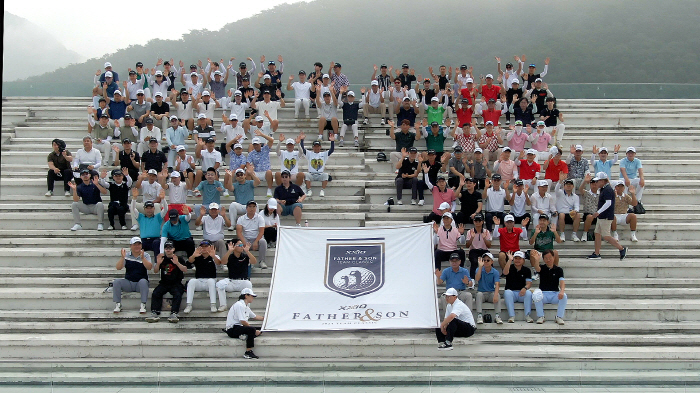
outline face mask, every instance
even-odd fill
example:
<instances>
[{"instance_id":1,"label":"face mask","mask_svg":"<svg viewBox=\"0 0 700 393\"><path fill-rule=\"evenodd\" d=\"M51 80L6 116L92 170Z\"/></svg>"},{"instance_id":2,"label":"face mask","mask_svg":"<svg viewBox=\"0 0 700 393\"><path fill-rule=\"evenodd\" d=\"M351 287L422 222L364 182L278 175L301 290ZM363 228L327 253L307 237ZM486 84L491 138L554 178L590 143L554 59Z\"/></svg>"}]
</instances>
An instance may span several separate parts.
<instances>
[{"instance_id":1,"label":"face mask","mask_svg":"<svg viewBox=\"0 0 700 393\"><path fill-rule=\"evenodd\" d=\"M522 131L522 126L515 126L515 128L516 134L520 135Z\"/></svg>"}]
</instances>

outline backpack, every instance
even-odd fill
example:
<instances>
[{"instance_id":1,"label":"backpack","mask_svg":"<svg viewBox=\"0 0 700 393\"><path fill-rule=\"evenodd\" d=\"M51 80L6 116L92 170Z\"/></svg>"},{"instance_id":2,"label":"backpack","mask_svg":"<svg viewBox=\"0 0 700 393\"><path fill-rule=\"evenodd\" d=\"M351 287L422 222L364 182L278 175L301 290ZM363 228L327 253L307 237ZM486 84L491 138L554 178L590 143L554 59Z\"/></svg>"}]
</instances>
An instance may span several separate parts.
<instances>
[{"instance_id":1,"label":"backpack","mask_svg":"<svg viewBox=\"0 0 700 393\"><path fill-rule=\"evenodd\" d=\"M484 313L483 318L484 323L492 323L492 319L491 314L485 314Z\"/></svg>"}]
</instances>

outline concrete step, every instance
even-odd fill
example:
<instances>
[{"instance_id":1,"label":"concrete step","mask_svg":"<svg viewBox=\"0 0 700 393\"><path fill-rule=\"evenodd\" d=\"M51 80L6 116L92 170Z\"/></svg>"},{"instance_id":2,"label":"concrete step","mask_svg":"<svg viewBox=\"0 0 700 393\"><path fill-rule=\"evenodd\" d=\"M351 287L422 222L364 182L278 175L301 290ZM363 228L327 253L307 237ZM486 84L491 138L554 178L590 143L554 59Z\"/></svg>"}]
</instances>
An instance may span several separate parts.
<instances>
[{"instance_id":1,"label":"concrete step","mask_svg":"<svg viewBox=\"0 0 700 393\"><path fill-rule=\"evenodd\" d=\"M336 198L330 196L323 198L315 195L306 199L304 204L305 209L314 210L328 209L330 205L338 207L336 208L350 211L355 210L363 210L363 202L365 197L363 195L349 196L342 196L340 201ZM27 202L38 205L60 205L65 204L70 205L72 202L72 196L64 196L61 190L62 185L57 182L54 190L56 194L52 197L46 197L42 194L38 195L0 195L0 203L11 204L15 204ZM260 207L267 202L268 198L264 195L256 195L255 199ZM222 196L221 201L230 203L235 201L235 198L231 196L227 197ZM191 196L190 203L194 204L202 200ZM111 200L108 194L103 197L103 202ZM266 188L262 188L258 193L265 194ZM316 187L313 191L316 192Z\"/></svg>"}]
</instances>

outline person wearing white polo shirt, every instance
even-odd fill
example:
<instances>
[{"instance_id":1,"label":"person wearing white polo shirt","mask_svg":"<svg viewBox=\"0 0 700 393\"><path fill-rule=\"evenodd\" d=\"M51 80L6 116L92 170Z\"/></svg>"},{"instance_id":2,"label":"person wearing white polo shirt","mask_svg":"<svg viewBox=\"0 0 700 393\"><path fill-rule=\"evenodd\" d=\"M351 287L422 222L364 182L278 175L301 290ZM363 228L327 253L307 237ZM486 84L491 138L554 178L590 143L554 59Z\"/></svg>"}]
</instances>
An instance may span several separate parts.
<instances>
[{"instance_id":1,"label":"person wearing white polo shirt","mask_svg":"<svg viewBox=\"0 0 700 393\"><path fill-rule=\"evenodd\" d=\"M181 175L185 180L187 184L187 196L193 196L193 191L195 167L195 161L193 156L187 154L186 147L183 145L178 145L176 148L177 154L174 167L174 171L179 171Z\"/></svg>"},{"instance_id":2,"label":"person wearing white polo shirt","mask_svg":"<svg viewBox=\"0 0 700 393\"><path fill-rule=\"evenodd\" d=\"M565 243L565 233L564 235L565 224L572 224L573 228L572 239L575 243L580 241L577 235L581 220L579 196L574 193L574 179L567 179L563 181L563 190L561 185L562 181L558 182L555 187L556 202L555 202L558 215L558 222L561 240Z\"/></svg>"},{"instance_id":3,"label":"person wearing white polo shirt","mask_svg":"<svg viewBox=\"0 0 700 393\"><path fill-rule=\"evenodd\" d=\"M555 198L547 192L549 187L547 180L537 180L537 191L530 196L531 208L532 222L537 223L539 222L539 215L545 215L550 217L557 212Z\"/></svg>"},{"instance_id":4,"label":"person wearing white polo shirt","mask_svg":"<svg viewBox=\"0 0 700 393\"><path fill-rule=\"evenodd\" d=\"M204 206L200 207L199 215L195 223L197 227L202 226L204 240L208 240L216 249L217 255L223 255L226 251L226 245L224 241L224 229L230 227L231 223L227 215L224 207L214 202L209 204L208 209L208 215Z\"/></svg>"},{"instance_id":5,"label":"person wearing white polo shirt","mask_svg":"<svg viewBox=\"0 0 700 393\"><path fill-rule=\"evenodd\" d=\"M436 335L438 342L438 350L453 350L453 339L456 337L470 337L475 333L476 329L472 312L468 306L458 299L458 294L457 290L453 288L449 288L444 294L447 305L445 312L445 318L441 323L439 328L436 328Z\"/></svg>"},{"instance_id":6,"label":"person wearing white polo shirt","mask_svg":"<svg viewBox=\"0 0 700 393\"><path fill-rule=\"evenodd\" d=\"M155 98L157 93L161 93L162 97L168 97L171 84L169 78L165 77L162 71L152 68L152 73L147 79Z\"/></svg>"},{"instance_id":7,"label":"person wearing white polo shirt","mask_svg":"<svg viewBox=\"0 0 700 393\"><path fill-rule=\"evenodd\" d=\"M264 115L263 124L269 126L274 133L279 126L278 113L279 108L285 107L285 102L279 89L275 93L277 100L271 100L271 90L263 90L263 101L252 101L250 105L253 109L257 109L259 114Z\"/></svg>"},{"instance_id":8,"label":"person wearing white polo shirt","mask_svg":"<svg viewBox=\"0 0 700 393\"><path fill-rule=\"evenodd\" d=\"M168 190L169 209L176 209L181 214L189 214L189 208L186 207L188 191L186 181L182 180L182 175L176 169L169 175L170 181L166 182L166 177L161 177L160 182L163 190Z\"/></svg>"},{"instance_id":9,"label":"person wearing white polo shirt","mask_svg":"<svg viewBox=\"0 0 700 393\"><path fill-rule=\"evenodd\" d=\"M310 92L312 85L306 79L306 71L300 70L298 75L299 81L293 83L293 76L289 76L289 81L287 85L287 90L289 91L294 90L295 99L294 106L295 118L299 118L299 112L302 107L304 108L305 116L306 120L310 118L309 111L311 101L310 100Z\"/></svg>"},{"instance_id":10,"label":"person wearing white polo shirt","mask_svg":"<svg viewBox=\"0 0 700 393\"><path fill-rule=\"evenodd\" d=\"M178 91L172 88L168 101L176 110L177 117L187 128L191 132L194 128L194 102L190 98L189 93L183 89L179 94L182 101L177 101Z\"/></svg>"},{"instance_id":11,"label":"person wearing white polo shirt","mask_svg":"<svg viewBox=\"0 0 700 393\"><path fill-rule=\"evenodd\" d=\"M267 243L263 236L265 225L264 219L257 214L257 204L254 200L250 200L246 205L246 213L238 218L236 224L236 232L237 238L244 242L246 245L250 244L250 249L259 251L258 259L259 261L258 267L262 269L268 269L265 260L267 247Z\"/></svg>"},{"instance_id":12,"label":"person wearing white polo shirt","mask_svg":"<svg viewBox=\"0 0 700 393\"><path fill-rule=\"evenodd\" d=\"M197 72L192 72L189 74L189 78L186 78L184 74L181 77L181 81L191 96L196 97L203 91L203 86L201 81Z\"/></svg>"},{"instance_id":13,"label":"person wearing white polo shirt","mask_svg":"<svg viewBox=\"0 0 700 393\"><path fill-rule=\"evenodd\" d=\"M363 87L361 89L362 99L365 103L363 110L364 120L363 124L368 125L369 123L369 114L379 114L381 117L380 125L385 125L385 91L379 88L379 82L376 80L372 80L370 90L368 91Z\"/></svg>"},{"instance_id":14,"label":"person wearing white polo shirt","mask_svg":"<svg viewBox=\"0 0 700 393\"><path fill-rule=\"evenodd\" d=\"M285 134L280 134L276 152L280 161L280 172L275 173L275 181L277 185L282 184L281 175L281 171L289 171L291 176L295 179L295 184L302 186L304 183L304 174L299 171L299 165L302 157L304 156L302 152L294 149L295 145L300 143L302 135L301 134L297 136L296 140L289 138L285 138ZM282 151L282 144L285 143L285 149Z\"/></svg>"},{"instance_id":15,"label":"person wearing white polo shirt","mask_svg":"<svg viewBox=\"0 0 700 393\"><path fill-rule=\"evenodd\" d=\"M257 295L249 288L244 288L241 292L239 299L231 308L227 316L226 327L224 330L230 338L246 338L246 351L244 354L244 359L258 359L258 356L253 353L254 341L255 338L263 333L256 329L249 324L249 319L260 321L264 320L264 316L258 316L251 311L249 306Z\"/></svg>"},{"instance_id":16,"label":"person wearing white polo shirt","mask_svg":"<svg viewBox=\"0 0 700 393\"><path fill-rule=\"evenodd\" d=\"M231 113L228 118L227 124L222 127L222 132L225 136L224 140L221 144L220 151L221 149L222 159L227 153L232 154L227 150L235 143L240 143L244 140L248 139L245 131L243 127L241 126L238 115Z\"/></svg>"},{"instance_id":17,"label":"person wearing white polo shirt","mask_svg":"<svg viewBox=\"0 0 700 393\"><path fill-rule=\"evenodd\" d=\"M642 163L636 156L636 148L631 146L626 149L626 157L620 160L619 164L620 168L620 179L624 179L625 186L629 188L631 184L636 189L636 193L638 204L641 207L642 198L645 185L645 182Z\"/></svg>"},{"instance_id":18,"label":"person wearing white polo shirt","mask_svg":"<svg viewBox=\"0 0 700 393\"><path fill-rule=\"evenodd\" d=\"M250 126L250 120L246 118L246 111L250 106L248 97L244 101L242 92L239 90L235 90L233 93L233 101L228 101L225 106L222 102L222 107L229 110L231 115L236 115L237 119L243 122L242 124L244 129L248 130ZM230 122L230 115L229 120Z\"/></svg>"},{"instance_id":19,"label":"person wearing white polo shirt","mask_svg":"<svg viewBox=\"0 0 700 393\"><path fill-rule=\"evenodd\" d=\"M215 150L215 139L209 136L206 140L199 139L199 140L196 146L195 155L196 158L201 160L201 169L196 171L194 187L196 187L202 180L204 174L203 170L205 171L209 168L214 168L218 179L218 169L221 165L222 162L221 153Z\"/></svg>"},{"instance_id":20,"label":"person wearing white polo shirt","mask_svg":"<svg viewBox=\"0 0 700 393\"><path fill-rule=\"evenodd\" d=\"M205 90L201 93L201 97L197 101L198 117L204 115L206 122L207 126L213 126L213 122L214 114L215 109L221 107L220 103L212 98L210 91Z\"/></svg>"},{"instance_id":21,"label":"person wearing white polo shirt","mask_svg":"<svg viewBox=\"0 0 700 393\"><path fill-rule=\"evenodd\" d=\"M152 118L148 117L145 121L145 126L140 129L140 134L139 136L140 142L137 148L138 153L142 155L145 151L149 150L149 145L151 138L155 138L158 142L158 146L159 148L162 138L161 129L154 126L154 122Z\"/></svg>"}]
</instances>

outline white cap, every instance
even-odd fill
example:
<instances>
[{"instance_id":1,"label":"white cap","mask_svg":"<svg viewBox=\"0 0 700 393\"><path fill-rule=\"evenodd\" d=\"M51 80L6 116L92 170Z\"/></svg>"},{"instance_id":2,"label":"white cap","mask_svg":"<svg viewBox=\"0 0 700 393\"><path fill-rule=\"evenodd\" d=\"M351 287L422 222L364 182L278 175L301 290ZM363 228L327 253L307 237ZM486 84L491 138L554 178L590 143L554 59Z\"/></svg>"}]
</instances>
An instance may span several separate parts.
<instances>
[{"instance_id":1,"label":"white cap","mask_svg":"<svg viewBox=\"0 0 700 393\"><path fill-rule=\"evenodd\" d=\"M575 150L579 151L577 150L583 151L583 149L582 145L577 145L575 146Z\"/></svg>"},{"instance_id":2,"label":"white cap","mask_svg":"<svg viewBox=\"0 0 700 393\"><path fill-rule=\"evenodd\" d=\"M354 91L350 91L346 94L349 96L350 96L354 97L355 95Z\"/></svg>"},{"instance_id":3,"label":"white cap","mask_svg":"<svg viewBox=\"0 0 700 393\"><path fill-rule=\"evenodd\" d=\"M471 78L467 78L466 81L466 83L473 83L473 79Z\"/></svg>"},{"instance_id":4,"label":"white cap","mask_svg":"<svg viewBox=\"0 0 700 393\"><path fill-rule=\"evenodd\" d=\"M239 90L235 90L234 92L234 96L242 96L242 92Z\"/></svg>"},{"instance_id":5,"label":"white cap","mask_svg":"<svg viewBox=\"0 0 700 393\"><path fill-rule=\"evenodd\" d=\"M537 186L540 187L548 187L548 182L545 180L538 180L537 182Z\"/></svg>"},{"instance_id":6,"label":"white cap","mask_svg":"<svg viewBox=\"0 0 700 393\"><path fill-rule=\"evenodd\" d=\"M120 96L122 95L121 91L117 89L117 90L114 91L115 96L117 94L119 94Z\"/></svg>"},{"instance_id":7,"label":"white cap","mask_svg":"<svg viewBox=\"0 0 700 393\"><path fill-rule=\"evenodd\" d=\"M619 186L620 185L624 186L625 185L625 181L623 179L619 179L615 184L615 186Z\"/></svg>"},{"instance_id":8,"label":"white cap","mask_svg":"<svg viewBox=\"0 0 700 393\"><path fill-rule=\"evenodd\" d=\"M453 215L449 212L445 212L442 217L444 220L444 218L448 218L453 219Z\"/></svg>"},{"instance_id":9,"label":"white cap","mask_svg":"<svg viewBox=\"0 0 700 393\"><path fill-rule=\"evenodd\" d=\"M376 80L372 80L371 83L372 86L376 85L377 87L379 84L380 83Z\"/></svg>"},{"instance_id":10,"label":"white cap","mask_svg":"<svg viewBox=\"0 0 700 393\"><path fill-rule=\"evenodd\" d=\"M186 147L183 145L179 145L176 147L176 151L178 152L181 151L186 150Z\"/></svg>"},{"instance_id":11,"label":"white cap","mask_svg":"<svg viewBox=\"0 0 700 393\"><path fill-rule=\"evenodd\" d=\"M595 177L599 180L608 179L608 176L606 172L601 172L603 171L596 173L596 175Z\"/></svg>"},{"instance_id":12,"label":"white cap","mask_svg":"<svg viewBox=\"0 0 700 393\"><path fill-rule=\"evenodd\" d=\"M502 149L502 152L507 152L505 151L512 152L512 149L510 147L506 146Z\"/></svg>"},{"instance_id":13,"label":"white cap","mask_svg":"<svg viewBox=\"0 0 700 393\"><path fill-rule=\"evenodd\" d=\"M431 102L439 102L439 98L434 96L434 97L431 98Z\"/></svg>"},{"instance_id":14,"label":"white cap","mask_svg":"<svg viewBox=\"0 0 700 393\"><path fill-rule=\"evenodd\" d=\"M156 97L163 97L163 96L161 92L157 92L153 95Z\"/></svg>"},{"instance_id":15,"label":"white cap","mask_svg":"<svg viewBox=\"0 0 700 393\"><path fill-rule=\"evenodd\" d=\"M242 149L243 148L242 144L238 143L237 143L235 144L234 144L233 148L235 149L240 148Z\"/></svg>"},{"instance_id":16,"label":"white cap","mask_svg":"<svg viewBox=\"0 0 700 393\"><path fill-rule=\"evenodd\" d=\"M258 297L257 296L252 290L253 289L248 288L245 288L241 291L241 295L250 295L254 297Z\"/></svg>"},{"instance_id":17,"label":"white cap","mask_svg":"<svg viewBox=\"0 0 700 393\"><path fill-rule=\"evenodd\" d=\"M144 90L142 89L138 89L136 93L137 94L145 94Z\"/></svg>"},{"instance_id":18,"label":"white cap","mask_svg":"<svg viewBox=\"0 0 700 393\"><path fill-rule=\"evenodd\" d=\"M151 169L147 172L150 176L150 174L157 175L158 173L155 169Z\"/></svg>"},{"instance_id":19,"label":"white cap","mask_svg":"<svg viewBox=\"0 0 700 393\"><path fill-rule=\"evenodd\" d=\"M163 75L162 71L158 70L155 72L155 76L160 76L158 75L162 76Z\"/></svg>"},{"instance_id":20,"label":"white cap","mask_svg":"<svg viewBox=\"0 0 700 393\"><path fill-rule=\"evenodd\" d=\"M229 117L230 122L231 121L236 120L238 120L238 119L237 115L232 113Z\"/></svg>"},{"instance_id":21,"label":"white cap","mask_svg":"<svg viewBox=\"0 0 700 393\"><path fill-rule=\"evenodd\" d=\"M210 96L210 92L206 90L202 92L202 96Z\"/></svg>"},{"instance_id":22,"label":"white cap","mask_svg":"<svg viewBox=\"0 0 700 393\"><path fill-rule=\"evenodd\" d=\"M406 96L403 98L403 101L410 101L410 97Z\"/></svg>"},{"instance_id":23,"label":"white cap","mask_svg":"<svg viewBox=\"0 0 700 393\"><path fill-rule=\"evenodd\" d=\"M264 121L264 118L261 116L256 116L255 121L257 122Z\"/></svg>"},{"instance_id":24,"label":"white cap","mask_svg":"<svg viewBox=\"0 0 700 393\"><path fill-rule=\"evenodd\" d=\"M546 125L544 121L538 121L537 124L537 126L544 126Z\"/></svg>"},{"instance_id":25,"label":"white cap","mask_svg":"<svg viewBox=\"0 0 700 393\"><path fill-rule=\"evenodd\" d=\"M544 81L540 78L537 78L536 77L535 82L541 82Z\"/></svg>"},{"instance_id":26,"label":"white cap","mask_svg":"<svg viewBox=\"0 0 700 393\"><path fill-rule=\"evenodd\" d=\"M504 217L504 222L513 221L514 221L514 216L510 214L509 214Z\"/></svg>"},{"instance_id":27,"label":"white cap","mask_svg":"<svg viewBox=\"0 0 700 393\"><path fill-rule=\"evenodd\" d=\"M513 84L519 84L519 83L518 79L512 79L514 80L510 83Z\"/></svg>"},{"instance_id":28,"label":"white cap","mask_svg":"<svg viewBox=\"0 0 700 393\"><path fill-rule=\"evenodd\" d=\"M530 148L526 151L526 154L531 154L536 155L537 153L536 149Z\"/></svg>"},{"instance_id":29,"label":"white cap","mask_svg":"<svg viewBox=\"0 0 700 393\"><path fill-rule=\"evenodd\" d=\"M105 73L105 77L113 77L113 73L110 71L106 71Z\"/></svg>"},{"instance_id":30,"label":"white cap","mask_svg":"<svg viewBox=\"0 0 700 393\"><path fill-rule=\"evenodd\" d=\"M175 115L171 115L170 118L170 120L178 120L178 117Z\"/></svg>"},{"instance_id":31,"label":"white cap","mask_svg":"<svg viewBox=\"0 0 700 393\"><path fill-rule=\"evenodd\" d=\"M486 253L485 253L481 256L483 257L485 256L489 258L493 261L494 259L494 257L492 253L488 252Z\"/></svg>"},{"instance_id":32,"label":"white cap","mask_svg":"<svg viewBox=\"0 0 700 393\"><path fill-rule=\"evenodd\" d=\"M198 76L197 72L191 72L190 74L191 78L192 76L196 77Z\"/></svg>"},{"instance_id":33,"label":"white cap","mask_svg":"<svg viewBox=\"0 0 700 393\"><path fill-rule=\"evenodd\" d=\"M518 257L525 258L525 256L524 252L520 251L516 251L513 255L514 257Z\"/></svg>"},{"instance_id":34,"label":"white cap","mask_svg":"<svg viewBox=\"0 0 700 393\"><path fill-rule=\"evenodd\" d=\"M111 63L109 62L105 62L104 64L104 68L111 67L112 67Z\"/></svg>"},{"instance_id":35,"label":"white cap","mask_svg":"<svg viewBox=\"0 0 700 393\"><path fill-rule=\"evenodd\" d=\"M493 125L493 122L491 121L486 121L485 125Z\"/></svg>"},{"instance_id":36,"label":"white cap","mask_svg":"<svg viewBox=\"0 0 700 393\"><path fill-rule=\"evenodd\" d=\"M602 147L599 149L599 153L604 152L602 151L608 152L608 151L607 147Z\"/></svg>"},{"instance_id":37,"label":"white cap","mask_svg":"<svg viewBox=\"0 0 700 393\"><path fill-rule=\"evenodd\" d=\"M221 72L217 70L217 71L214 72L214 75L221 75L222 73Z\"/></svg>"},{"instance_id":38,"label":"white cap","mask_svg":"<svg viewBox=\"0 0 700 393\"><path fill-rule=\"evenodd\" d=\"M626 151L627 152L635 152L636 154L636 148L632 146L631 146L627 148Z\"/></svg>"},{"instance_id":39,"label":"white cap","mask_svg":"<svg viewBox=\"0 0 700 393\"><path fill-rule=\"evenodd\" d=\"M204 119L206 118L206 114L202 113L198 114L197 118L200 119Z\"/></svg>"},{"instance_id":40,"label":"white cap","mask_svg":"<svg viewBox=\"0 0 700 393\"><path fill-rule=\"evenodd\" d=\"M553 156L557 155L559 152L559 150L557 146L553 146L549 149L549 153Z\"/></svg>"},{"instance_id":41,"label":"white cap","mask_svg":"<svg viewBox=\"0 0 700 393\"><path fill-rule=\"evenodd\" d=\"M483 153L483 149L479 147L477 147L474 149L474 153L480 152L478 153Z\"/></svg>"},{"instance_id":42,"label":"white cap","mask_svg":"<svg viewBox=\"0 0 700 393\"><path fill-rule=\"evenodd\" d=\"M263 77L263 79L271 79L271 76L269 74L265 74Z\"/></svg>"},{"instance_id":43,"label":"white cap","mask_svg":"<svg viewBox=\"0 0 700 393\"><path fill-rule=\"evenodd\" d=\"M220 206L218 206L220 205L214 202L213 202L209 204L208 208L211 209L216 209L218 210Z\"/></svg>"},{"instance_id":44,"label":"white cap","mask_svg":"<svg viewBox=\"0 0 700 393\"><path fill-rule=\"evenodd\" d=\"M177 171L173 171L170 176L172 178L180 178L180 173Z\"/></svg>"},{"instance_id":45,"label":"white cap","mask_svg":"<svg viewBox=\"0 0 700 393\"><path fill-rule=\"evenodd\" d=\"M323 74L322 78L330 78L328 74Z\"/></svg>"},{"instance_id":46,"label":"white cap","mask_svg":"<svg viewBox=\"0 0 700 393\"><path fill-rule=\"evenodd\" d=\"M537 303L537 302L541 302L543 299L543 294L541 290L541 289L538 288L533 291L532 292L532 300Z\"/></svg>"},{"instance_id":47,"label":"white cap","mask_svg":"<svg viewBox=\"0 0 700 393\"><path fill-rule=\"evenodd\" d=\"M451 207L451 205L447 202L442 202L439 207L439 210L450 209Z\"/></svg>"},{"instance_id":48,"label":"white cap","mask_svg":"<svg viewBox=\"0 0 700 393\"><path fill-rule=\"evenodd\" d=\"M130 240L130 244L132 244L132 245L136 243L142 243L141 238L137 236L136 237L132 237Z\"/></svg>"},{"instance_id":49,"label":"white cap","mask_svg":"<svg viewBox=\"0 0 700 393\"><path fill-rule=\"evenodd\" d=\"M238 168L237 170L236 168L235 174L240 173L245 173L245 170L241 169L243 168Z\"/></svg>"},{"instance_id":50,"label":"white cap","mask_svg":"<svg viewBox=\"0 0 700 393\"><path fill-rule=\"evenodd\" d=\"M485 78L489 79L487 78L489 78L493 79L493 75L491 74L487 74Z\"/></svg>"},{"instance_id":51,"label":"white cap","mask_svg":"<svg viewBox=\"0 0 700 393\"><path fill-rule=\"evenodd\" d=\"M259 137L255 137L253 138L251 143L254 144L261 144L261 139Z\"/></svg>"},{"instance_id":52,"label":"white cap","mask_svg":"<svg viewBox=\"0 0 700 393\"><path fill-rule=\"evenodd\" d=\"M295 144L295 141L293 139L289 138L287 140L286 138L285 144Z\"/></svg>"},{"instance_id":53,"label":"white cap","mask_svg":"<svg viewBox=\"0 0 700 393\"><path fill-rule=\"evenodd\" d=\"M267 207L271 209L276 209L277 207L277 200L274 198L269 198L267 202Z\"/></svg>"},{"instance_id":54,"label":"white cap","mask_svg":"<svg viewBox=\"0 0 700 393\"><path fill-rule=\"evenodd\" d=\"M454 288L448 288L443 294L443 296L458 296L458 291Z\"/></svg>"}]
</instances>

